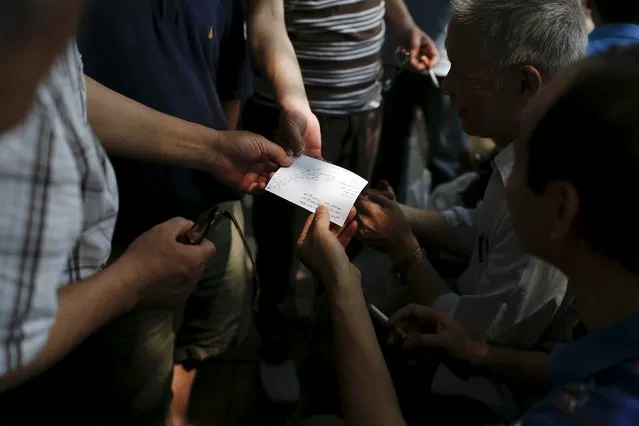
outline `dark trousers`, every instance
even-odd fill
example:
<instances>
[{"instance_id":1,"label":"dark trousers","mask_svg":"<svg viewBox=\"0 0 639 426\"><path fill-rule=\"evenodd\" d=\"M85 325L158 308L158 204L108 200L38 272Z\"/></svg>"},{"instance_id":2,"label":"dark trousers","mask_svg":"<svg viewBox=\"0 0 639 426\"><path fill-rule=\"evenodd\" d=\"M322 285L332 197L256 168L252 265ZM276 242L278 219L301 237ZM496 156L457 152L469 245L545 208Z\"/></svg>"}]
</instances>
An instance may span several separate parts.
<instances>
[{"instance_id":1,"label":"dark trousers","mask_svg":"<svg viewBox=\"0 0 639 426\"><path fill-rule=\"evenodd\" d=\"M432 188L456 177L459 167L459 158L465 147L465 138L458 115L448 98L442 94L440 89L435 86L430 76L406 71L397 75L390 89L384 97L384 112L380 145L372 181L387 180L396 193L400 201L406 201L407 172L409 167L410 136L416 108L420 108L423 112L427 127L428 153L425 163L432 175Z\"/></svg>"},{"instance_id":2,"label":"dark trousers","mask_svg":"<svg viewBox=\"0 0 639 426\"><path fill-rule=\"evenodd\" d=\"M259 313L256 317L256 326L262 338L262 357L268 362L279 363L290 357L291 350L286 317L277 307L287 296L297 265L294 258L294 243L299 231L299 214L309 214L290 203L271 194L266 194L254 198L253 215L254 234L258 248L257 252L256 267L261 283ZM318 114L322 135L322 153L325 160L350 170L365 178L369 178L377 149L381 126L381 109L371 111L335 116ZM242 118L242 128L260 134L270 140L274 140L279 119L279 110L249 100L244 106Z\"/></svg>"},{"instance_id":3,"label":"dark trousers","mask_svg":"<svg viewBox=\"0 0 639 426\"><path fill-rule=\"evenodd\" d=\"M135 309L112 321L100 329L54 366L21 386L0 395L0 425L26 425L57 422L74 426L109 426L114 425L164 426L172 395L171 387L173 366L177 362L193 363L217 355L231 344L240 327L243 305L249 306L245 280L235 272L243 263L242 256L231 259L231 225L227 221L218 226L210 237L216 244L217 252L207 267L196 289L184 304L172 309ZM119 257L124 251L124 247L114 247L112 258Z\"/></svg>"}]
</instances>

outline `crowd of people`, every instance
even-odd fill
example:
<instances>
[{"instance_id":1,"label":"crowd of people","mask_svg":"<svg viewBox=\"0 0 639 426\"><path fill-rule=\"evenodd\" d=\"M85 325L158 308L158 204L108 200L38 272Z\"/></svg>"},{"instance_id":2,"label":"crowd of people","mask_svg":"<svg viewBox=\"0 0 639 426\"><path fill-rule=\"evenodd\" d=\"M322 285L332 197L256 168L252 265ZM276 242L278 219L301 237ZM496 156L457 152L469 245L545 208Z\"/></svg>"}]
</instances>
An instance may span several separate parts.
<instances>
[{"instance_id":1,"label":"crowd of people","mask_svg":"<svg viewBox=\"0 0 639 426\"><path fill-rule=\"evenodd\" d=\"M319 425L395 426L408 424L639 425L639 272L632 243L638 235L626 188L639 162L639 91L639 5L625 0L59 0L0 0L0 425L61 421L73 425L187 425L190 394L199 366L245 340L252 326L260 332L260 382L267 397L275 403L297 404L329 386L335 404L311 403L312 410L298 409L299 421ZM343 227L332 225L324 205L311 215L263 190L276 170L290 166L300 153L347 168L370 181ZM290 320L283 306L301 262L317 281L329 325L317 320L312 326L329 334L329 372L300 384ZM374 313L362 288L361 272L352 263L366 245L391 259L405 305L386 320ZM442 203L424 209L405 204L410 139L417 107L423 111L429 148L425 162ZM491 139L495 149L468 181L459 162L468 136ZM257 245L256 271L247 271L242 197L254 195L251 221ZM213 207L236 220L218 222L194 245L184 239L200 215ZM453 268L441 261L443 255L456 259Z\"/></svg>"}]
</instances>

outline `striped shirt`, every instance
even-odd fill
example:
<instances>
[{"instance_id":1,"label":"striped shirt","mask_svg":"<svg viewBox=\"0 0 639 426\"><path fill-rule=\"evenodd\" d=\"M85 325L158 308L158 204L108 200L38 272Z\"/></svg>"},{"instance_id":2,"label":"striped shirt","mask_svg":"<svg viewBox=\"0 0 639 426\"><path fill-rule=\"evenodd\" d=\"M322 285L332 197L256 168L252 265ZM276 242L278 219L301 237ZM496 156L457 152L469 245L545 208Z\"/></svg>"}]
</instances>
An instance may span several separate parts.
<instances>
[{"instance_id":1,"label":"striped shirt","mask_svg":"<svg viewBox=\"0 0 639 426\"><path fill-rule=\"evenodd\" d=\"M385 5L383 0L284 0L286 22L288 34L296 53L300 66L311 108L317 113L335 115L341 115L375 109L380 105L382 93L380 80L382 72L381 51L385 35ZM255 101L272 106L276 103L274 94L268 81L256 71L255 80Z\"/></svg>"},{"instance_id":2,"label":"striped shirt","mask_svg":"<svg viewBox=\"0 0 639 426\"><path fill-rule=\"evenodd\" d=\"M84 82L81 60L74 43L57 59L47 80L40 85L34 105L22 124L0 136L0 268L0 375L26 364L40 351L46 342L57 312L57 292L60 287L88 277L97 272L108 258L118 205L115 175L101 146L88 126Z\"/></svg>"}]
</instances>

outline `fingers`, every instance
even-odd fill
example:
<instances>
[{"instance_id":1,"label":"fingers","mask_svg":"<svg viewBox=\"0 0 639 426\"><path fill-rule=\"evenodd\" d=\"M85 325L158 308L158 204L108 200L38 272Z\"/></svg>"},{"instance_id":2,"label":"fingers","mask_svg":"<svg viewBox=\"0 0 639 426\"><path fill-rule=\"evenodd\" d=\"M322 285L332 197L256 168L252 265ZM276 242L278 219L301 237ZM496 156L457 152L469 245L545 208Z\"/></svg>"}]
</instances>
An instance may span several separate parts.
<instances>
[{"instance_id":1,"label":"fingers","mask_svg":"<svg viewBox=\"0 0 639 426\"><path fill-rule=\"evenodd\" d=\"M390 199L382 193L378 191L374 190L367 190L365 193L365 198L367 198L369 202L372 202L378 204L382 207L392 207L396 202Z\"/></svg>"},{"instance_id":2,"label":"fingers","mask_svg":"<svg viewBox=\"0 0 639 426\"><path fill-rule=\"evenodd\" d=\"M191 221L181 217L175 217L161 224L170 232L170 236L177 242L178 237L182 236L193 228L194 223ZM201 258L203 263L204 262L215 255L216 249L215 245L205 237L199 245L184 245L181 249L190 252Z\"/></svg>"},{"instance_id":3,"label":"fingers","mask_svg":"<svg viewBox=\"0 0 639 426\"><path fill-rule=\"evenodd\" d=\"M310 214L306 220L306 221L298 239L297 243L298 247L302 245L306 239L312 226L313 226L315 219L315 214Z\"/></svg>"},{"instance_id":4,"label":"fingers","mask_svg":"<svg viewBox=\"0 0 639 426\"><path fill-rule=\"evenodd\" d=\"M200 244L196 246L187 246L199 251L205 262L209 259L214 256L216 252L216 248L214 244L210 241L208 239L204 238Z\"/></svg>"},{"instance_id":5,"label":"fingers","mask_svg":"<svg viewBox=\"0 0 639 426\"><path fill-rule=\"evenodd\" d=\"M391 186L390 185L386 180L381 180L378 184L375 189L379 191L380 193L386 197L391 200L396 201L396 197L394 192Z\"/></svg>"},{"instance_id":6,"label":"fingers","mask_svg":"<svg viewBox=\"0 0 639 426\"><path fill-rule=\"evenodd\" d=\"M341 228L340 232L337 234L340 244L344 247L348 246L348 245L357 232L358 228L358 223L356 219L356 214L354 214L351 219L350 214L345 226ZM353 208L351 213L356 212Z\"/></svg>"},{"instance_id":7,"label":"fingers","mask_svg":"<svg viewBox=\"0 0 639 426\"><path fill-rule=\"evenodd\" d=\"M292 163L292 159L286 152L283 148L276 144L271 142L264 139L262 142L262 151L265 157L268 161L265 165L265 171L269 172L273 171L273 165L278 166L285 167L289 167Z\"/></svg>"},{"instance_id":8,"label":"fingers","mask_svg":"<svg viewBox=\"0 0 639 426\"><path fill-rule=\"evenodd\" d=\"M165 227L172 236L177 239L177 238L190 230L195 224L191 221L181 217L175 217L161 224L161 226Z\"/></svg>"},{"instance_id":9,"label":"fingers","mask_svg":"<svg viewBox=\"0 0 639 426\"><path fill-rule=\"evenodd\" d=\"M428 61L427 68L431 68L439 62L440 56L439 52L435 44L432 39L425 34L425 39L423 43L422 50L422 55L426 57Z\"/></svg>"},{"instance_id":10,"label":"fingers","mask_svg":"<svg viewBox=\"0 0 639 426\"><path fill-rule=\"evenodd\" d=\"M411 304L399 310L388 322L401 328L405 328L406 324L410 322L418 322L423 325L430 324L436 324L445 321L445 312L434 308L416 304Z\"/></svg>"},{"instance_id":11,"label":"fingers","mask_svg":"<svg viewBox=\"0 0 639 426\"><path fill-rule=\"evenodd\" d=\"M421 70L424 69L424 64L422 63L420 58L421 54L421 31L412 31L410 42L410 47L409 51L410 57L410 63L413 68L417 70Z\"/></svg>"},{"instance_id":12,"label":"fingers","mask_svg":"<svg viewBox=\"0 0 639 426\"><path fill-rule=\"evenodd\" d=\"M357 213L357 212L356 208L352 207L350 211L345 222L347 224L352 222L355 220Z\"/></svg>"},{"instance_id":13,"label":"fingers","mask_svg":"<svg viewBox=\"0 0 639 426\"><path fill-rule=\"evenodd\" d=\"M415 333L408 336L405 340L403 346L406 349L412 350L419 349L431 349L444 348L447 346L448 338L445 334L441 333L429 334L421 334Z\"/></svg>"}]
</instances>

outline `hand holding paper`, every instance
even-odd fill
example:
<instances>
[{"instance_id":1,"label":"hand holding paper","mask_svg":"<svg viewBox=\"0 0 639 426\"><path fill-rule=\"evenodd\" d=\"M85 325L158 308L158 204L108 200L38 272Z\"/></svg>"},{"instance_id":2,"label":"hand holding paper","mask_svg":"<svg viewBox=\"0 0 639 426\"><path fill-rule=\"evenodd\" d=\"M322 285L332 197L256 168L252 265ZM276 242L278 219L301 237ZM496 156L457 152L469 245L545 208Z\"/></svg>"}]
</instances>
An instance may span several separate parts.
<instances>
[{"instance_id":1,"label":"hand holding paper","mask_svg":"<svg viewBox=\"0 0 639 426\"><path fill-rule=\"evenodd\" d=\"M303 155L293 159L293 164L289 167L279 169L273 176L266 187L267 191L287 200L313 213L316 211L318 205L323 204L329 209L331 222L339 226L343 226L349 213L357 198L368 182L356 174L345 169L320 160L314 159Z\"/></svg>"}]
</instances>

